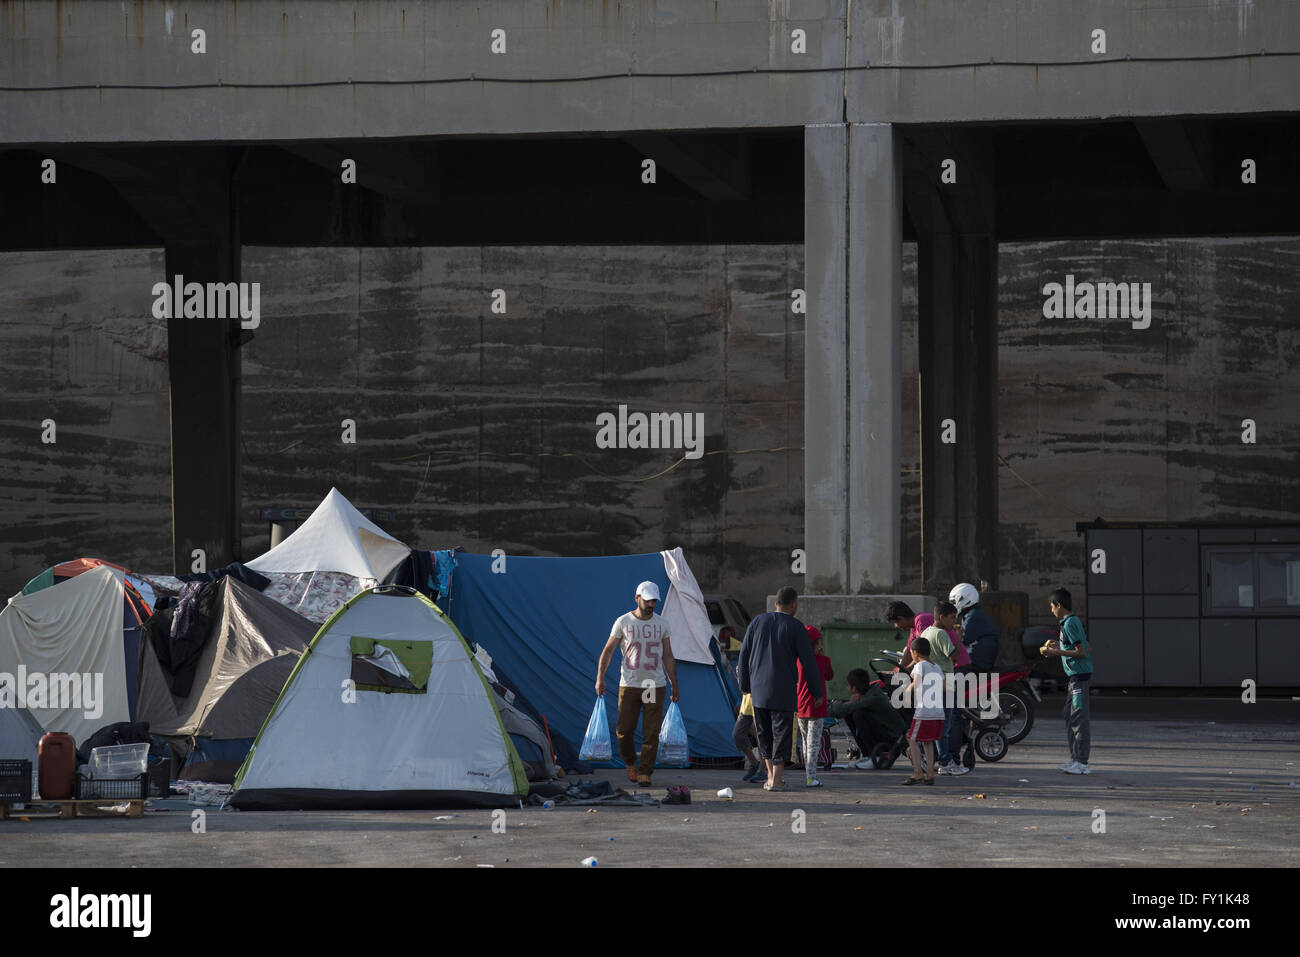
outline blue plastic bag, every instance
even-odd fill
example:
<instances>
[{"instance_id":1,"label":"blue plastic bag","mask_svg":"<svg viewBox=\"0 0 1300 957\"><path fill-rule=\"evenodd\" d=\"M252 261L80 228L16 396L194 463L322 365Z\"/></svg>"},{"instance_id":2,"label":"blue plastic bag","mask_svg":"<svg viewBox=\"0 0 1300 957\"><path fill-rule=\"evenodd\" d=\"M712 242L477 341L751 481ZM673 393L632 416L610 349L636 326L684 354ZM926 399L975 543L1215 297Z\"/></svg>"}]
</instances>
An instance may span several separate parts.
<instances>
[{"instance_id":1,"label":"blue plastic bag","mask_svg":"<svg viewBox=\"0 0 1300 957\"><path fill-rule=\"evenodd\" d=\"M579 756L582 761L605 762L612 760L612 749L606 709L602 698L598 697L589 722L580 750Z\"/></svg>"},{"instance_id":2,"label":"blue plastic bag","mask_svg":"<svg viewBox=\"0 0 1300 957\"><path fill-rule=\"evenodd\" d=\"M676 702L670 702L665 713L660 732L657 762L661 764L686 767L689 763L689 743L685 724L679 708Z\"/></svg>"}]
</instances>

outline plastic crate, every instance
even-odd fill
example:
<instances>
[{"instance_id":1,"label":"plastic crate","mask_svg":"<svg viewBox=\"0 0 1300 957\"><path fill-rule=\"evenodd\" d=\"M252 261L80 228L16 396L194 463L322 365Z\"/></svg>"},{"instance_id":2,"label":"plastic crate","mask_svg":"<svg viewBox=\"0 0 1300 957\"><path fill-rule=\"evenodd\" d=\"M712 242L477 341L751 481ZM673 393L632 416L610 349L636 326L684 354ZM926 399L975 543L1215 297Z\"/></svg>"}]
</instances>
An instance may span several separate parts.
<instances>
[{"instance_id":1,"label":"plastic crate","mask_svg":"<svg viewBox=\"0 0 1300 957\"><path fill-rule=\"evenodd\" d=\"M94 778L78 775L76 779L74 798L78 800L100 800L113 801L146 800L149 795L149 776L146 772L128 778Z\"/></svg>"},{"instance_id":2,"label":"plastic crate","mask_svg":"<svg viewBox=\"0 0 1300 957\"><path fill-rule=\"evenodd\" d=\"M108 779L132 777L147 770L149 742L104 746L93 748L88 758L91 775Z\"/></svg>"},{"instance_id":3,"label":"plastic crate","mask_svg":"<svg viewBox=\"0 0 1300 957\"><path fill-rule=\"evenodd\" d=\"M31 799L32 779L32 761L25 759L2 759L0 763L0 803L28 803Z\"/></svg>"}]
</instances>

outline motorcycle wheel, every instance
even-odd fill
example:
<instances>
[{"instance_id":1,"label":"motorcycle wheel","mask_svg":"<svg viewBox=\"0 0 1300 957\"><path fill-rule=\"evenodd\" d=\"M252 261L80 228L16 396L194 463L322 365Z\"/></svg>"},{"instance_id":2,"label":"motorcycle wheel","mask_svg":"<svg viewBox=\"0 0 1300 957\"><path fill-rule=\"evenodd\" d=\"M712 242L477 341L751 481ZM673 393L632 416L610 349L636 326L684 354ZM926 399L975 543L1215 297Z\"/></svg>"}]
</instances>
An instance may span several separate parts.
<instances>
[{"instance_id":1,"label":"motorcycle wheel","mask_svg":"<svg viewBox=\"0 0 1300 957\"><path fill-rule=\"evenodd\" d=\"M974 742L974 747L980 758L985 761L992 762L1000 760L1007 752L1009 747L1007 738L1002 731L995 729L986 729L978 733Z\"/></svg>"},{"instance_id":2,"label":"motorcycle wheel","mask_svg":"<svg viewBox=\"0 0 1300 957\"><path fill-rule=\"evenodd\" d=\"M1034 720L1033 696L1023 687L1018 684L999 691L999 703L1002 714L1009 720L1001 729L1009 745L1017 743L1027 736L1032 729Z\"/></svg>"},{"instance_id":3,"label":"motorcycle wheel","mask_svg":"<svg viewBox=\"0 0 1300 957\"><path fill-rule=\"evenodd\" d=\"M880 743L874 747L871 756L872 763L876 769L889 769L895 761L890 752L891 752L890 746L884 743Z\"/></svg>"}]
</instances>

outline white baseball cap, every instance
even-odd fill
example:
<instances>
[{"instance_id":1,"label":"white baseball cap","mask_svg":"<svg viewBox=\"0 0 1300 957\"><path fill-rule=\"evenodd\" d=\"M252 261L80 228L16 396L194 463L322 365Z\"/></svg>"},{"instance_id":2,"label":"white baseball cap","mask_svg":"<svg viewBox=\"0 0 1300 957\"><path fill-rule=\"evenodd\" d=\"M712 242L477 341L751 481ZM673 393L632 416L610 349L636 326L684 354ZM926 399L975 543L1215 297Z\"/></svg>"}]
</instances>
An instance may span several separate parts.
<instances>
[{"instance_id":1,"label":"white baseball cap","mask_svg":"<svg viewBox=\"0 0 1300 957\"><path fill-rule=\"evenodd\" d=\"M660 593L657 584L647 580L639 584L636 591L635 595L647 601L653 600L657 601L660 600Z\"/></svg>"}]
</instances>

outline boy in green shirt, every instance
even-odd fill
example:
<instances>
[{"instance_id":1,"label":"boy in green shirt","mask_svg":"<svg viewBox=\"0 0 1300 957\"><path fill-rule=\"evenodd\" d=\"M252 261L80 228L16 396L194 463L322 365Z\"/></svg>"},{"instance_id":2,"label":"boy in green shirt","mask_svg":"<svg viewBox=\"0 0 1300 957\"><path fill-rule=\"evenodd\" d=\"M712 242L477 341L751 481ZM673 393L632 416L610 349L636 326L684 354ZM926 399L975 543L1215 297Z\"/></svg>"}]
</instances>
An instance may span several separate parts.
<instances>
[{"instance_id":1,"label":"boy in green shirt","mask_svg":"<svg viewBox=\"0 0 1300 957\"><path fill-rule=\"evenodd\" d=\"M1039 649L1045 657L1060 657L1068 679L1067 700L1064 712L1071 761L1059 766L1060 770L1072 774L1089 774L1091 769L1088 763L1090 755L1090 680L1093 668L1089 647L1081 620L1071 611L1071 597L1069 591L1060 587L1049 596L1049 607L1061 625L1059 640L1050 640Z\"/></svg>"}]
</instances>

